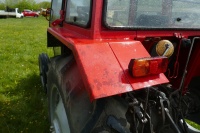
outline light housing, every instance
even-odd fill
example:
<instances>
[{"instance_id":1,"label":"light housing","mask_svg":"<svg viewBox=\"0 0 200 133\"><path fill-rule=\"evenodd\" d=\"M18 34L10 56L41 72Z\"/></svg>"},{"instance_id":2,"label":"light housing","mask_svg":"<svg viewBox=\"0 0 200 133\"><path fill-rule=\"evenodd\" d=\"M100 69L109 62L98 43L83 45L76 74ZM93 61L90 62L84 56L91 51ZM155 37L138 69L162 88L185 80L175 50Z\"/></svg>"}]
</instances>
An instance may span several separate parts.
<instances>
[{"instance_id":1,"label":"light housing","mask_svg":"<svg viewBox=\"0 0 200 133\"><path fill-rule=\"evenodd\" d=\"M168 65L168 58L166 57L161 56L157 57L151 57L143 58L131 59L131 60L128 67L129 71L130 74L134 77L140 77L150 75L154 75L166 72Z\"/></svg>"}]
</instances>

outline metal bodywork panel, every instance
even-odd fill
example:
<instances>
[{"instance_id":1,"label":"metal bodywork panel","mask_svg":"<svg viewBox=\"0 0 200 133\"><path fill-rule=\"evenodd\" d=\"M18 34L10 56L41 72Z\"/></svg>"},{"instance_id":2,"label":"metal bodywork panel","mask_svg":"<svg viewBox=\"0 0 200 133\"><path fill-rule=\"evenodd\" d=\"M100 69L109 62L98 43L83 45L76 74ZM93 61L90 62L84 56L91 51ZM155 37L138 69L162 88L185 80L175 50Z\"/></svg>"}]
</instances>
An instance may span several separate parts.
<instances>
[{"instance_id":1,"label":"metal bodywork panel","mask_svg":"<svg viewBox=\"0 0 200 133\"><path fill-rule=\"evenodd\" d=\"M78 61L77 63L79 64L80 68L83 73L83 79L88 90L90 94L91 100L99 98L106 97L127 92L132 91L132 88L130 84L126 82L127 83L123 83L124 80L127 81L127 79L123 79L123 75L124 73L110 47L108 43L104 43L100 44L80 45L75 45L76 53Z\"/></svg>"},{"instance_id":2,"label":"metal bodywork panel","mask_svg":"<svg viewBox=\"0 0 200 133\"><path fill-rule=\"evenodd\" d=\"M80 68L83 73L83 79L90 94L91 100L99 98L106 97L123 93L151 86L168 82L167 78L162 74L152 76L137 78L132 78L128 72L128 64L131 58L151 57L139 41L129 41L127 42L119 42L94 44L80 45L75 45L75 48L78 61L77 63L80 65Z\"/></svg>"}]
</instances>

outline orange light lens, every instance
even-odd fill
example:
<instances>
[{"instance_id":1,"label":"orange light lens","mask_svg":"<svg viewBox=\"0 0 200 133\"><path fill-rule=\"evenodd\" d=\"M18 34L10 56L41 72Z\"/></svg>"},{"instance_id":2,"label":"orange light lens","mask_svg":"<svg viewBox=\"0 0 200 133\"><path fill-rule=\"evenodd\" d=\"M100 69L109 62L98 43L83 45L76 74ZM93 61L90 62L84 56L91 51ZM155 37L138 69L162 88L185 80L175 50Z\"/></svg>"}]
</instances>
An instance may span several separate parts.
<instances>
[{"instance_id":1,"label":"orange light lens","mask_svg":"<svg viewBox=\"0 0 200 133\"><path fill-rule=\"evenodd\" d=\"M168 58L166 57L150 57L152 58L147 57L149 58L145 58L131 59L131 60L129 64L129 70L130 74L134 77L140 77L149 75L153 75L162 73L166 72L168 65Z\"/></svg>"}]
</instances>

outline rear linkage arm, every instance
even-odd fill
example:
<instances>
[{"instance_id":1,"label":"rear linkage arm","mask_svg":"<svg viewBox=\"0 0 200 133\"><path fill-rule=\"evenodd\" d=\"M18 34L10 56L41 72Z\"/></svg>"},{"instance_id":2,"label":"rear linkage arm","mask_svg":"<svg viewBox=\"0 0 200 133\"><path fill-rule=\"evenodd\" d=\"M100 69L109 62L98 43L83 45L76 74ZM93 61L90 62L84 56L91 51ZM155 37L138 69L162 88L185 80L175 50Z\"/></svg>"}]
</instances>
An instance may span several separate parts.
<instances>
[{"instance_id":1,"label":"rear linkage arm","mask_svg":"<svg viewBox=\"0 0 200 133\"><path fill-rule=\"evenodd\" d=\"M174 129L177 133L181 133L181 132L176 124L172 118L170 112L171 108L170 107L170 103L164 92L159 91L157 88L153 87L149 87L151 88L147 88L146 94L146 98L141 100L134 97L132 93L128 93L126 100L128 101L129 105L129 110L133 117L133 123L135 128L133 129L135 130L134 133L138 133L138 124L139 124L137 120L139 120L139 122L143 124L141 129L141 126L140 128L140 132L143 133L143 129L145 124L149 123L150 131L150 133L154 133L153 128L152 121L151 123L151 118L147 112L147 106L151 106L149 102L149 95L150 95L157 99L156 100L155 102L156 102L160 110L161 110L163 126L166 122L166 119L167 117L170 123L174 128ZM145 104L142 104L143 103Z\"/></svg>"},{"instance_id":2,"label":"rear linkage arm","mask_svg":"<svg viewBox=\"0 0 200 133\"><path fill-rule=\"evenodd\" d=\"M179 129L173 120L170 114L170 103L168 99L165 94L166 93L164 93L160 91L155 88L151 87L153 88L151 89L159 100L160 104L160 107L162 114L163 125L164 125L166 117L168 118L172 126L173 126L177 133L181 133Z\"/></svg>"}]
</instances>

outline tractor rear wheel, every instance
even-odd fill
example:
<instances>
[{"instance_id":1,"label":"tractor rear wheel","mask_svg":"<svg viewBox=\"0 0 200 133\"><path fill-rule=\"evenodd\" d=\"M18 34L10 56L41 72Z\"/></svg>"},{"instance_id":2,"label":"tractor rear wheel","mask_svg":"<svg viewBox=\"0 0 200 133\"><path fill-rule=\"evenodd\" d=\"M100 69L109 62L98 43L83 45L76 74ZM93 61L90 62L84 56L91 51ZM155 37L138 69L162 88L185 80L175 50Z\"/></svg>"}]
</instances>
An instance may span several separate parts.
<instances>
[{"instance_id":1,"label":"tractor rear wheel","mask_svg":"<svg viewBox=\"0 0 200 133\"><path fill-rule=\"evenodd\" d=\"M49 71L48 72L48 88L47 92L48 100L49 109L50 125L51 123L50 129L51 133L70 133L70 127L69 129L68 119L65 108L64 103L63 97L61 96L62 94L61 89L61 85L59 81L59 75L58 75L56 70L51 67Z\"/></svg>"},{"instance_id":2,"label":"tractor rear wheel","mask_svg":"<svg viewBox=\"0 0 200 133\"><path fill-rule=\"evenodd\" d=\"M126 131L129 131L129 125L126 120L126 116L125 115L128 107L127 106L123 99L118 96L106 98L99 99L92 102L90 100L88 93L85 88L76 63L74 59L68 56L57 56L50 59L49 65L49 69L47 75L47 91L49 111L50 125L50 129L52 133L115 133L119 132L126 133ZM75 81L78 84L74 84Z\"/></svg>"}]
</instances>

